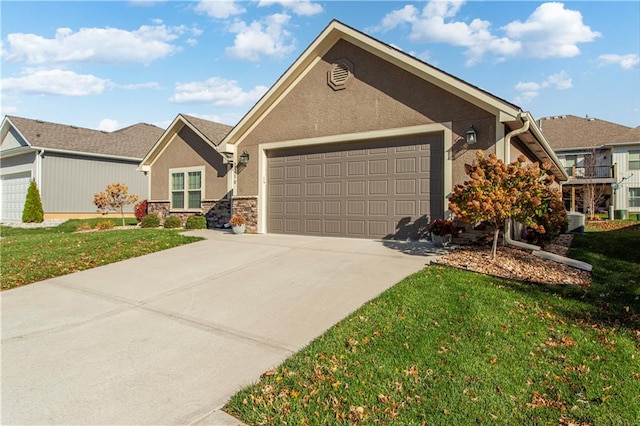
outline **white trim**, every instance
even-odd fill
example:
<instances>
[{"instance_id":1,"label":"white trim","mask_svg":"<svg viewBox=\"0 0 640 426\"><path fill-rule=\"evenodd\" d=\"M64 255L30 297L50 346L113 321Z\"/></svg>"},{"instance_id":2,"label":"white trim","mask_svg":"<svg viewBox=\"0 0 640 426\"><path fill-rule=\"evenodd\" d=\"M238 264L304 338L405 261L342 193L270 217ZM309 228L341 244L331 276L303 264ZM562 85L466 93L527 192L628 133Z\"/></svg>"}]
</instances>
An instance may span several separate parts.
<instances>
[{"instance_id":1,"label":"white trim","mask_svg":"<svg viewBox=\"0 0 640 426\"><path fill-rule=\"evenodd\" d=\"M154 157L150 164L146 165L147 164L140 163L140 164L139 168L147 166L147 167L152 168L155 163L162 155L168 147L174 140L178 135L179 131L176 131L161 148L159 152Z\"/></svg>"},{"instance_id":2,"label":"white trim","mask_svg":"<svg viewBox=\"0 0 640 426\"><path fill-rule=\"evenodd\" d=\"M450 122L406 127L327 136L313 138L263 143L258 145L258 177L259 181L258 190L258 233L267 233L267 183L268 177L267 170L268 160L267 151L276 149L311 146L323 144L336 144L378 139L397 138L434 133L443 133L443 155L444 159L443 170L444 203L443 210L446 214L448 207L448 196L453 188L453 157L452 153L453 135Z\"/></svg>"},{"instance_id":3,"label":"white trim","mask_svg":"<svg viewBox=\"0 0 640 426\"><path fill-rule=\"evenodd\" d=\"M97 158L118 160L139 163L141 158L135 157L129 157L114 155L107 154L93 153L78 151L67 150L52 148L48 148L36 146L32 146L32 148L37 150L44 151L47 153L56 153L60 154L80 156L85 157Z\"/></svg>"},{"instance_id":4,"label":"white trim","mask_svg":"<svg viewBox=\"0 0 640 426\"><path fill-rule=\"evenodd\" d=\"M198 212L202 211L201 205L204 200L206 179L204 166L193 166L191 167L170 168L168 172L169 208L169 212ZM200 207L196 208L188 208L188 172L201 172L201 186L200 190L201 194L200 203ZM184 183L185 186L183 192L187 195L184 200L185 207L180 209L173 208L172 201L172 173L183 173L185 178Z\"/></svg>"}]
</instances>

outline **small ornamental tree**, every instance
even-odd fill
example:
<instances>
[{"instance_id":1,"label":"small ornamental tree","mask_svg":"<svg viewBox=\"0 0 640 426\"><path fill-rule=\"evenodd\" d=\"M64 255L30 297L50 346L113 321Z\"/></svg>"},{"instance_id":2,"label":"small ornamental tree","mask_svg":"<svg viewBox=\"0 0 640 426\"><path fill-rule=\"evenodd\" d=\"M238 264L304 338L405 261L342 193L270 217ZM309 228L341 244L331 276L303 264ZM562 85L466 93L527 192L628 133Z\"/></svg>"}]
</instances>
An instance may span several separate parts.
<instances>
[{"instance_id":1,"label":"small ornamental tree","mask_svg":"<svg viewBox=\"0 0 640 426\"><path fill-rule=\"evenodd\" d=\"M22 215L22 222L27 223L39 223L43 222L44 218L43 208L38 188L34 180L31 180L27 193Z\"/></svg>"},{"instance_id":2,"label":"small ornamental tree","mask_svg":"<svg viewBox=\"0 0 640 426\"><path fill-rule=\"evenodd\" d=\"M565 214L560 192L551 186L556 178L547 171L551 164L545 164L542 168L536 163L524 165L526 158L522 155L514 162L507 165L493 154L486 157L484 151L478 151L472 165L465 164L465 171L471 179L455 187L453 193L449 198L449 208L458 219L475 224L482 222L491 223L495 228L492 249L492 259L496 258L498 236L507 219L514 219L529 226L537 233L544 234L550 225L554 226L560 221L559 217Z\"/></svg>"},{"instance_id":3,"label":"small ornamental tree","mask_svg":"<svg viewBox=\"0 0 640 426\"><path fill-rule=\"evenodd\" d=\"M108 184L105 191L94 194L94 204L97 206L98 210L105 214L109 211L119 211L122 218L122 225L125 226L124 207L125 207L136 202L139 198L137 195L129 194L127 185L119 183Z\"/></svg>"}]
</instances>

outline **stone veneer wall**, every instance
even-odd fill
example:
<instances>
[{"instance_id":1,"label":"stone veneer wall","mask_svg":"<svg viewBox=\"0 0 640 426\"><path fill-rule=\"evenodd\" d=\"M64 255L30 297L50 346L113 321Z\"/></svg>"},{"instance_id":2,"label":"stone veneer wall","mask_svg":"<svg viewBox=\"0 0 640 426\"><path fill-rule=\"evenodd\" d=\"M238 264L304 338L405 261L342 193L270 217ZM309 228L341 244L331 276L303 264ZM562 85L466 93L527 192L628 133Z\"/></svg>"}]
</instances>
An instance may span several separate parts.
<instances>
[{"instance_id":1,"label":"stone veneer wall","mask_svg":"<svg viewBox=\"0 0 640 426\"><path fill-rule=\"evenodd\" d=\"M147 206L147 214L155 213L159 217L161 225L171 215L179 217L184 225L189 216L204 214L207 220L207 228L219 228L224 226L230 219L229 199L222 199L220 200L206 200L201 202L201 212L170 212L170 201L148 201Z\"/></svg>"},{"instance_id":2,"label":"stone veneer wall","mask_svg":"<svg viewBox=\"0 0 640 426\"><path fill-rule=\"evenodd\" d=\"M233 202L234 214L237 214L245 218L246 232L254 234L257 233L258 214L257 203L257 197L234 197Z\"/></svg>"}]
</instances>

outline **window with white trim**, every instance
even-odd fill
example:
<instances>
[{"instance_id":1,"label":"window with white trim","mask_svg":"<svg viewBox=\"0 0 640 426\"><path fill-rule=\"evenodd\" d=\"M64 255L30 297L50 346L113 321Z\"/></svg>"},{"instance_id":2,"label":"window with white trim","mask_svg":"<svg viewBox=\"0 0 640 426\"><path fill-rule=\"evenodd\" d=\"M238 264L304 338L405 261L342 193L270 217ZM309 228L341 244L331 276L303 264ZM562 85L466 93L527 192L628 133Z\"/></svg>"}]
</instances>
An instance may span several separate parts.
<instances>
[{"instance_id":1,"label":"window with white trim","mask_svg":"<svg viewBox=\"0 0 640 426\"><path fill-rule=\"evenodd\" d=\"M640 170L640 151L629 151L629 170Z\"/></svg>"},{"instance_id":2,"label":"window with white trim","mask_svg":"<svg viewBox=\"0 0 640 426\"><path fill-rule=\"evenodd\" d=\"M629 207L640 207L640 188L629 188Z\"/></svg>"},{"instance_id":3,"label":"window with white trim","mask_svg":"<svg viewBox=\"0 0 640 426\"><path fill-rule=\"evenodd\" d=\"M200 169L184 169L180 170L171 169L170 174L171 210L197 210L201 209L201 204L203 192L203 180L204 170Z\"/></svg>"}]
</instances>

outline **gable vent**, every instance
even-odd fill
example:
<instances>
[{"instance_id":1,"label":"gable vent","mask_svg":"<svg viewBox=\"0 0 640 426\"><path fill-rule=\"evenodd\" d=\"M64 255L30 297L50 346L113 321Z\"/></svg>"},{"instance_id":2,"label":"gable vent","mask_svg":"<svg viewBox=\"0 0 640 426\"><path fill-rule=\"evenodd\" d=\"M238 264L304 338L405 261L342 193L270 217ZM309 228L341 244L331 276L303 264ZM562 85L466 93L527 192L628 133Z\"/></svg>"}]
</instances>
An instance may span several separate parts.
<instances>
[{"instance_id":1,"label":"gable vent","mask_svg":"<svg viewBox=\"0 0 640 426\"><path fill-rule=\"evenodd\" d=\"M347 84L350 80L352 73L353 65L346 59L334 64L333 64L331 68L328 73L328 83L331 88L335 90L340 90L345 89Z\"/></svg>"}]
</instances>

